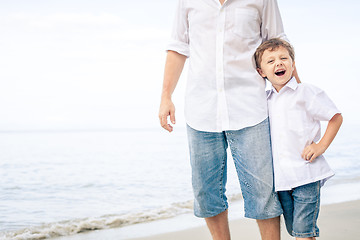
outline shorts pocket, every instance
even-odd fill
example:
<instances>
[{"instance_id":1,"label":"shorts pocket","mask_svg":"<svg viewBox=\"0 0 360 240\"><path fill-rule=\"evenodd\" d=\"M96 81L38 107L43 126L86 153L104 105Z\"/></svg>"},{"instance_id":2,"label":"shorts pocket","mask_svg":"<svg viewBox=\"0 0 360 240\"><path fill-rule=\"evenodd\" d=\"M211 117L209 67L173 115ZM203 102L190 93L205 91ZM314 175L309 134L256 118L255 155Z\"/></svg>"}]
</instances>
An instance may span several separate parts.
<instances>
[{"instance_id":1,"label":"shorts pocket","mask_svg":"<svg viewBox=\"0 0 360 240\"><path fill-rule=\"evenodd\" d=\"M244 38L252 38L256 37L260 35L260 23L258 11L254 9L246 8L236 8L235 11L234 27L233 32L238 36Z\"/></svg>"}]
</instances>

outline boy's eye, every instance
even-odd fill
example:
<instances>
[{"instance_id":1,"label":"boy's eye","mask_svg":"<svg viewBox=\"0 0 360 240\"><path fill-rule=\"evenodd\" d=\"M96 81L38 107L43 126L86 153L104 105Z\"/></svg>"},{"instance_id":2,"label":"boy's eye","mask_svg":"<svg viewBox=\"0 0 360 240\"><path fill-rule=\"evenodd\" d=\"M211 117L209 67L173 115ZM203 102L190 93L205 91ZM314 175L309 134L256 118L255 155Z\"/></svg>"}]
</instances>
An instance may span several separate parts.
<instances>
[{"instance_id":1,"label":"boy's eye","mask_svg":"<svg viewBox=\"0 0 360 240\"><path fill-rule=\"evenodd\" d=\"M275 60L270 60L266 63L273 63L274 61Z\"/></svg>"},{"instance_id":2,"label":"boy's eye","mask_svg":"<svg viewBox=\"0 0 360 240\"><path fill-rule=\"evenodd\" d=\"M284 57L280 59L285 60L288 58Z\"/></svg>"}]
</instances>

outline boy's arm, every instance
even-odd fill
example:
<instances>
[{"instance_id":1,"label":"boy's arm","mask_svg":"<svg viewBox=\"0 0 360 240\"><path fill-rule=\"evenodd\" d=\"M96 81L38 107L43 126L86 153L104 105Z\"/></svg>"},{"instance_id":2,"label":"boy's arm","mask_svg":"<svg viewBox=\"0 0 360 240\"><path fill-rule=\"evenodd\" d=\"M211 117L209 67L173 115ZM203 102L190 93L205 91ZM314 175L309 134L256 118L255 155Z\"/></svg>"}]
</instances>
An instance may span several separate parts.
<instances>
[{"instance_id":1,"label":"boy's arm","mask_svg":"<svg viewBox=\"0 0 360 240\"><path fill-rule=\"evenodd\" d=\"M336 113L331 119L328 123L328 125L324 135L318 143L314 143L314 142L310 145L309 145L303 150L302 157L303 158L308 161L311 162L317 157L325 152L335 137L342 123L343 119L342 115L340 113Z\"/></svg>"},{"instance_id":2,"label":"boy's arm","mask_svg":"<svg viewBox=\"0 0 360 240\"><path fill-rule=\"evenodd\" d=\"M164 77L163 84L160 107L159 112L159 120L162 127L167 131L172 132L173 128L168 122L168 116L170 116L170 120L172 124L175 124L175 107L171 99L172 94L176 87L177 83L179 79L185 63L187 57L176 52L172 51L168 51L167 56L165 67Z\"/></svg>"}]
</instances>

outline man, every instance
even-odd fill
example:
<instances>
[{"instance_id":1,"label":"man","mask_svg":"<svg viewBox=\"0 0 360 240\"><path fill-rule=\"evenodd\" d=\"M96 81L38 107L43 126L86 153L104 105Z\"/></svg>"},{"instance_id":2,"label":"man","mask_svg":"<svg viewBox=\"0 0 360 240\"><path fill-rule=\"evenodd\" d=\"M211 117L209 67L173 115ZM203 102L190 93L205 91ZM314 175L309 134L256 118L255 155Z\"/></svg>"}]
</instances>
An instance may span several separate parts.
<instances>
[{"instance_id":1,"label":"man","mask_svg":"<svg viewBox=\"0 0 360 240\"><path fill-rule=\"evenodd\" d=\"M276 0L179 0L171 42L168 48L159 115L161 126L169 132L173 130L172 124L175 124L175 109L171 97L182 71L185 61L189 57L189 72L185 100L185 117L187 122L193 187L195 197L194 206L195 215L205 219L213 239L230 239L227 215L228 202L225 194L226 176L226 148L230 147L238 175L244 200L245 216L250 218L257 219L262 239L280 239L279 216L283 213L277 197L273 190L273 174L265 89L265 82L257 73L254 61L252 57L256 49L263 41L273 37L286 38ZM169 115L171 122L166 121Z\"/></svg>"}]
</instances>

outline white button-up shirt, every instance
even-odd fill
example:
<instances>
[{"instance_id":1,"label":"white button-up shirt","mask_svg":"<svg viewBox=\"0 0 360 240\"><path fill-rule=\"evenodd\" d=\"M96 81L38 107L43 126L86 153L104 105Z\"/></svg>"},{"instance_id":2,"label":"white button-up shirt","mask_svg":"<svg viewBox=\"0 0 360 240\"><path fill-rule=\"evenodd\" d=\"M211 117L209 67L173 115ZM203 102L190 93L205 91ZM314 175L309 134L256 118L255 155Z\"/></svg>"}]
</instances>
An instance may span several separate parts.
<instances>
[{"instance_id":1,"label":"white button-up shirt","mask_svg":"<svg viewBox=\"0 0 360 240\"><path fill-rule=\"evenodd\" d=\"M227 0L222 6L218 0L179 0L171 41L167 49L189 57L189 66L187 86L185 96L185 116L187 124L196 130L214 132L220 132L226 130L236 130L261 123L267 116L267 112L265 88L265 82L256 71L253 55L257 47L265 40L275 37L285 38L282 22L276 0Z\"/></svg>"},{"instance_id":2,"label":"white button-up shirt","mask_svg":"<svg viewBox=\"0 0 360 240\"><path fill-rule=\"evenodd\" d=\"M284 191L313 182L321 180L322 184L329 178L335 174L333 172L327 163L323 155L318 156L314 161L310 163L302 158L301 154L304 148L314 142L318 142L321 137L320 121L329 121L335 114L340 113L333 102L329 98L324 91L312 85L301 83L299 85L293 77L278 93L273 87L268 92L268 102L273 156L275 187L275 191Z\"/></svg>"}]
</instances>

